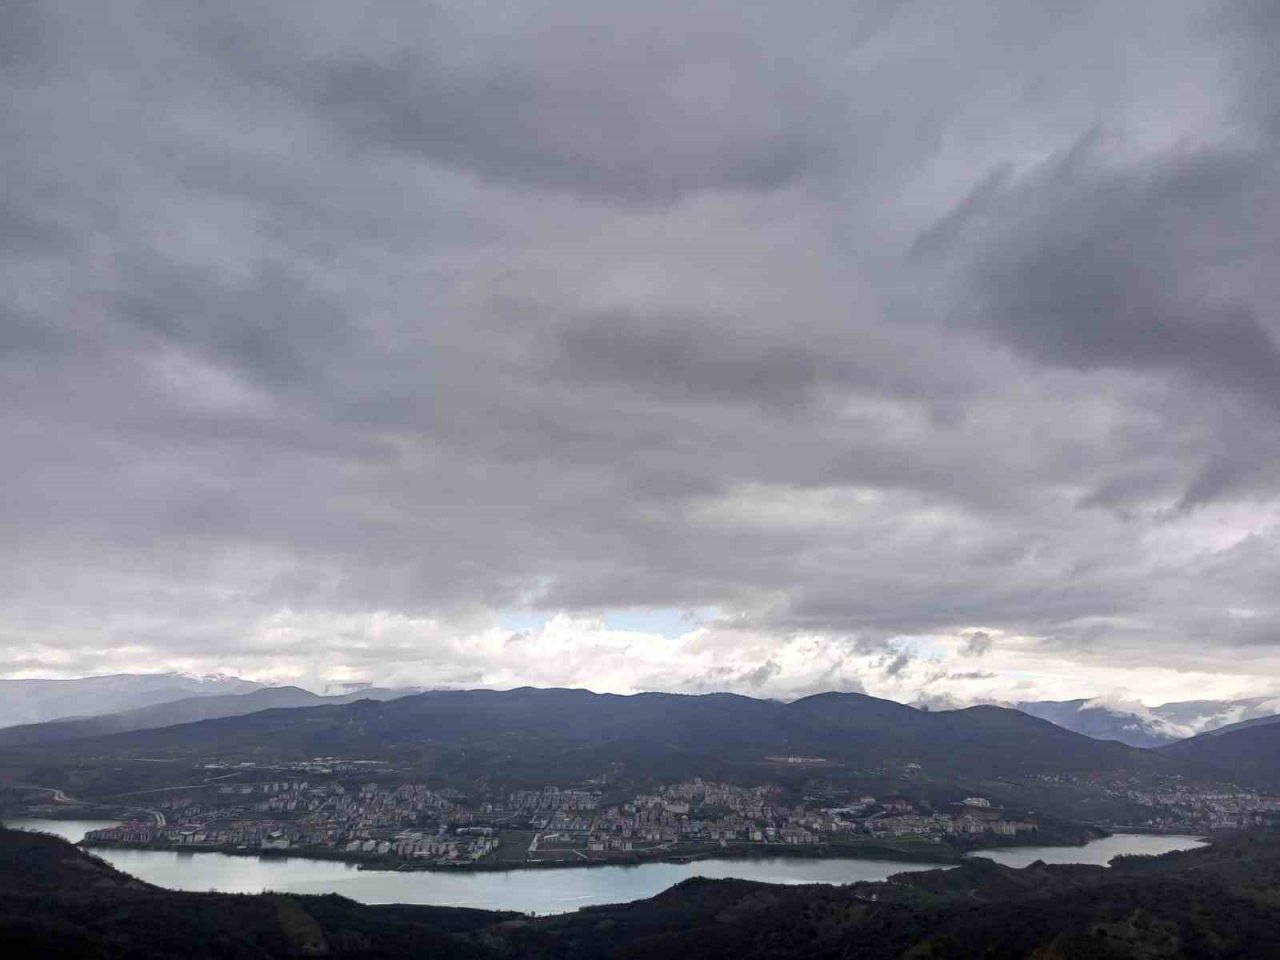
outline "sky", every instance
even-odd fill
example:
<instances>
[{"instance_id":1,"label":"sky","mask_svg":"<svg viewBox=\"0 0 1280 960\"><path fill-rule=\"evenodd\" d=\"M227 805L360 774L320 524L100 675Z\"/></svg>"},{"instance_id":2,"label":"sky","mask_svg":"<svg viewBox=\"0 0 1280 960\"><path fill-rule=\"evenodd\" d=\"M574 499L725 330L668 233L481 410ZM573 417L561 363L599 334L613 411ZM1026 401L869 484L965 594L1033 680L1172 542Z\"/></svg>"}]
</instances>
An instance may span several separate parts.
<instances>
[{"instance_id":1,"label":"sky","mask_svg":"<svg viewBox=\"0 0 1280 960\"><path fill-rule=\"evenodd\" d=\"M740 692L783 699L835 688L936 705L1106 695L1149 703L1280 690L1280 4L1261 0L793 0L342 2L335 0L10 0L0 13L0 677L65 677L121 671L222 671L273 682Z\"/></svg>"}]
</instances>

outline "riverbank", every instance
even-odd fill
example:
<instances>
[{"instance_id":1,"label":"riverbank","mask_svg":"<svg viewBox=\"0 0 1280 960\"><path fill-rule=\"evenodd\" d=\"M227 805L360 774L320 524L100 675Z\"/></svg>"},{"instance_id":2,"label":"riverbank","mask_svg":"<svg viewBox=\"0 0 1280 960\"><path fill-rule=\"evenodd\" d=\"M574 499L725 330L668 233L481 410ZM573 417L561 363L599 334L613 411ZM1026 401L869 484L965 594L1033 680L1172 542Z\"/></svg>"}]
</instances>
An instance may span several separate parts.
<instances>
[{"instance_id":1,"label":"riverbank","mask_svg":"<svg viewBox=\"0 0 1280 960\"><path fill-rule=\"evenodd\" d=\"M635 866L658 863L682 865L703 862L769 860L844 860L887 861L929 865L953 865L961 862L962 852L942 844L933 849L922 849L925 845L899 846L870 844L817 844L802 847L782 844L747 844L701 847L679 851L634 851L602 857L583 857L546 860L481 861L459 865L406 863L390 868L404 872L414 872L422 870L467 871L502 871L528 869L574 869L617 866ZM362 865L360 869L389 869L374 865Z\"/></svg>"},{"instance_id":2,"label":"riverbank","mask_svg":"<svg viewBox=\"0 0 1280 960\"><path fill-rule=\"evenodd\" d=\"M353 864L303 858L263 857L116 848L93 850L93 854L117 869L156 886L174 890L247 894L266 891L304 895L334 895L365 904L409 904L508 910L542 915L572 912L581 908L649 898L682 882L696 878L739 880L777 884L844 884L882 881L899 874L950 868L940 865L855 859L777 857L685 863L651 863L557 870L552 874L530 870L496 871L453 870L423 871L360 870ZM52 830L55 825L31 823L26 828Z\"/></svg>"},{"instance_id":3,"label":"riverbank","mask_svg":"<svg viewBox=\"0 0 1280 960\"><path fill-rule=\"evenodd\" d=\"M951 845L966 854L977 850L1053 846L1082 846L1092 842L1110 837L1113 833L1101 827L1093 825L1058 823L1042 823L1037 831L1007 835L987 834L959 836L952 838Z\"/></svg>"},{"instance_id":4,"label":"riverbank","mask_svg":"<svg viewBox=\"0 0 1280 960\"><path fill-rule=\"evenodd\" d=\"M994 833L888 838L839 834L821 843L803 845L760 842L689 842L623 851L588 850L585 846L533 846L534 831L502 832L498 849L479 860L463 859L453 861L408 859L392 853L355 851L329 846L304 846L264 849L254 846L227 844L195 844L168 842L132 843L98 838L78 840L84 848L165 852L182 854L209 853L271 861L296 859L344 863L366 871L474 873L502 873L525 870L558 870L653 864L684 864L717 861L746 861L767 859L888 861L935 866L955 865L973 851L1037 846L1079 847L1110 835L1101 827L1042 819L1038 830L1006 835Z\"/></svg>"},{"instance_id":5,"label":"riverbank","mask_svg":"<svg viewBox=\"0 0 1280 960\"><path fill-rule=\"evenodd\" d=\"M265 891L304 894L336 894L361 903L396 903L512 910L542 914L572 912L580 907L644 899L692 878L745 880L778 884L844 884L881 881L903 873L950 869L950 864L904 862L898 851L886 850L893 860L812 855L812 850L778 856L783 851L765 846L744 857L671 858L678 862L651 860L637 864L595 863L588 869L572 869L572 863L558 864L554 874L539 873L534 869L442 869L427 871L361 870L358 864L276 851L265 857L244 849L229 855L187 847L177 852L117 847L95 849L94 854L116 868L157 886L178 890L254 893ZM1159 844L1150 836L1120 835L1086 845L979 851L977 855L1003 859L1014 856L1029 862L1091 863L1104 866L1118 855L1151 855L1200 845L1196 840ZM28 821L19 827L80 839L86 831L104 826L101 822L70 823L65 821ZM868 838L862 853L873 854L874 838Z\"/></svg>"},{"instance_id":6,"label":"riverbank","mask_svg":"<svg viewBox=\"0 0 1280 960\"><path fill-rule=\"evenodd\" d=\"M949 844L913 843L818 844L803 847L781 844L704 845L683 850L636 851L592 857L584 855L571 858L511 860L490 859L478 861L446 862L416 862L378 854L364 854L324 847L261 850L229 845L131 844L97 840L80 840L77 845L87 849L149 851L192 854L207 853L266 860L313 860L347 863L365 871L475 873L573 869L661 864L677 865L703 862L787 859L798 860L858 860L944 866L961 863L965 851Z\"/></svg>"},{"instance_id":7,"label":"riverbank","mask_svg":"<svg viewBox=\"0 0 1280 960\"><path fill-rule=\"evenodd\" d=\"M0 812L0 820L17 819L39 819L63 821L77 821L86 819L119 821L140 810L136 807L126 807L119 805L107 805L84 801L73 801L66 804L28 804L8 810Z\"/></svg>"},{"instance_id":8,"label":"riverbank","mask_svg":"<svg viewBox=\"0 0 1280 960\"><path fill-rule=\"evenodd\" d=\"M1166 853L1197 848L1211 842L1199 837L1182 834L1147 834L1118 833L1079 847L1045 846L1012 847L974 851L966 856L984 858L1014 869L1020 869L1038 862L1046 864L1084 864L1106 867L1118 858L1127 859L1157 857Z\"/></svg>"}]
</instances>

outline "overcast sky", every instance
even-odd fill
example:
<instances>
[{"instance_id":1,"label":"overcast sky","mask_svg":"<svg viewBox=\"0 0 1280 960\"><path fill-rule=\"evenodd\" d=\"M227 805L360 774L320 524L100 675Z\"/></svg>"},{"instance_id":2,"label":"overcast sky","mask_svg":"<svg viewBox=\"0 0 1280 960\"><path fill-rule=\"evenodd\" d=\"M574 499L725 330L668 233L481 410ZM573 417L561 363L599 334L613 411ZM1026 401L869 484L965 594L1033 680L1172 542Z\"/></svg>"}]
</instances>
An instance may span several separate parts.
<instances>
[{"instance_id":1,"label":"overcast sky","mask_svg":"<svg viewBox=\"0 0 1280 960\"><path fill-rule=\"evenodd\" d=\"M472 686L553 685L792 696L834 688L937 703L1108 695L1160 701L1280 690L1280 5L1271 0L720 0L356 2L349 0L9 0L0 14L0 676L72 676L113 671L222 670L259 680Z\"/></svg>"}]
</instances>

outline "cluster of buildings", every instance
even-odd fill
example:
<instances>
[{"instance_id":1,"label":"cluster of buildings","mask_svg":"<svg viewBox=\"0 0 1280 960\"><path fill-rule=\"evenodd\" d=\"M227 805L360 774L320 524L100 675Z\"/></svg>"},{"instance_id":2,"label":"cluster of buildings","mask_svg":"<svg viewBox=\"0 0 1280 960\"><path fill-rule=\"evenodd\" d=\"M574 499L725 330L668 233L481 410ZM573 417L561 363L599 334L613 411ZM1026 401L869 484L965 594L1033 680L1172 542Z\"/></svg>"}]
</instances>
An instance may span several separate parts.
<instances>
[{"instance_id":1,"label":"cluster of buildings","mask_svg":"<svg viewBox=\"0 0 1280 960\"><path fill-rule=\"evenodd\" d=\"M91 843L255 851L293 851L412 864L469 864L491 856L498 850L501 832L521 845L502 859L512 864L571 858L608 859L610 855L636 853L680 855L700 847L752 844L806 846L869 838L926 838L938 842L949 836L1012 835L1037 829L1035 823L1009 818L981 797L969 797L942 810L923 808L907 800L844 796L839 806L826 802L788 804L778 786L742 787L696 779L629 796L606 796L598 790L550 788L512 792L467 804L460 795L419 784L362 783L289 778L263 782L214 784L193 793L174 794L159 803L151 822L129 822L87 835Z\"/></svg>"},{"instance_id":2,"label":"cluster of buildings","mask_svg":"<svg viewBox=\"0 0 1280 960\"><path fill-rule=\"evenodd\" d=\"M1126 799L1153 810L1147 825L1159 829L1201 829L1205 830L1240 829L1274 823L1280 816L1280 798L1263 795L1251 791L1218 787L1198 787L1184 783L1173 783L1146 789L1130 789L1123 792Z\"/></svg>"},{"instance_id":3,"label":"cluster of buildings","mask_svg":"<svg viewBox=\"0 0 1280 960\"><path fill-rule=\"evenodd\" d=\"M518 791L508 795L506 809L516 815L526 815L532 818L541 814L565 811L570 812L585 812L595 810L600 802L600 794L597 792L573 789L563 789L553 786L549 786L540 791ZM484 804L481 809L493 809L495 804Z\"/></svg>"},{"instance_id":4,"label":"cluster of buildings","mask_svg":"<svg viewBox=\"0 0 1280 960\"><path fill-rule=\"evenodd\" d=\"M922 811L909 801L860 797L841 807L788 806L777 787L743 787L697 780L663 787L654 793L637 795L626 802L601 808L597 802L572 809L552 807L554 794L545 793L530 824L542 830L530 851L582 847L592 852L649 850L665 848L678 852L678 844L772 844L803 846L868 836L884 838L924 837L939 841L948 836L991 834L1005 837L1038 830L1034 822L1008 818L983 798L969 798L945 811Z\"/></svg>"},{"instance_id":5,"label":"cluster of buildings","mask_svg":"<svg viewBox=\"0 0 1280 960\"><path fill-rule=\"evenodd\" d=\"M336 781L283 780L218 786L212 799L203 801L192 795L173 796L159 803L163 816L151 822L129 822L86 835L89 842L138 846L195 847L242 850L325 850L355 855L396 856L407 859L446 862L472 862L494 851L498 842L491 828L471 828L473 814L450 796L418 784L383 785L369 782L351 789Z\"/></svg>"}]
</instances>

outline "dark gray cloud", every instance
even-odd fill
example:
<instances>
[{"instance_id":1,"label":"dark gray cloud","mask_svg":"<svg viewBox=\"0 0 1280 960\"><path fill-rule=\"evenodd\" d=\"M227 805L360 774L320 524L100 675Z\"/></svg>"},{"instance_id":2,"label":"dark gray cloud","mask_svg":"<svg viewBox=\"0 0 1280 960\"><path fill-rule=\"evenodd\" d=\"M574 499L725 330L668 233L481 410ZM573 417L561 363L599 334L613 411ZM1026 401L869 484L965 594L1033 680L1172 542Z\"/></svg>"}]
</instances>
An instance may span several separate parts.
<instances>
[{"instance_id":1,"label":"dark gray cloud","mask_svg":"<svg viewBox=\"0 0 1280 960\"><path fill-rule=\"evenodd\" d=\"M36 256L60 253L71 245L71 237L54 223L42 220L13 199L0 195L0 255L13 256Z\"/></svg>"},{"instance_id":2,"label":"dark gray cloud","mask_svg":"<svg viewBox=\"0 0 1280 960\"><path fill-rule=\"evenodd\" d=\"M1091 139L1045 170L997 196L990 179L957 210L976 218L966 207L977 200L992 207L987 235L967 238L978 246L976 273L979 293L971 315L1006 343L1042 363L1080 369L1111 368L1179 371L1222 387L1246 392L1267 405L1280 401L1280 355L1271 324L1263 324L1249 300L1230 302L1235 290L1216 290L1210 274L1275 254L1276 235L1268 223L1250 223L1259 203L1269 207L1280 172L1270 154L1242 156L1220 151L1187 157L1176 154L1115 173L1094 162ZM1203 253L1207 260L1189 259L1187 253ZM958 230L953 246L964 242Z\"/></svg>"},{"instance_id":3,"label":"dark gray cloud","mask_svg":"<svg viewBox=\"0 0 1280 960\"><path fill-rule=\"evenodd\" d=\"M782 669L776 661L768 660L757 667L745 672L740 678L740 682L748 688L757 690L782 673Z\"/></svg>"},{"instance_id":4,"label":"dark gray cloud","mask_svg":"<svg viewBox=\"0 0 1280 960\"><path fill-rule=\"evenodd\" d=\"M525 11L480 11L478 17L430 4L415 12L398 5L360 20L347 50L321 41L306 48L274 17L264 17L247 5L212 11L180 6L165 17L172 30L222 69L290 96L330 127L347 148L363 153L389 149L517 187L565 189L625 202L671 202L689 193L712 189L772 191L830 166L836 146L832 128L841 122L841 100L806 73L805 46L790 35L795 27L780 11L749 17L726 5L704 4L697 12L662 3L589 10L558 4L533 4ZM899 4L876 1L836 29L854 46ZM756 32L777 26L770 50L761 49ZM389 18L404 18L407 32L388 29Z\"/></svg>"},{"instance_id":5,"label":"dark gray cloud","mask_svg":"<svg viewBox=\"0 0 1280 960\"><path fill-rule=\"evenodd\" d=\"M204 358L217 367L227 367L266 387L284 390L301 387L316 391L337 387L330 380L332 360L345 354L355 361L360 350L354 326L338 305L313 290L307 280L280 263L264 262L255 265L253 275L228 282L207 273L181 269L178 264L140 264L138 277L124 277L125 290L111 304L111 314L117 322L163 349L167 348Z\"/></svg>"},{"instance_id":6,"label":"dark gray cloud","mask_svg":"<svg viewBox=\"0 0 1280 960\"><path fill-rule=\"evenodd\" d=\"M1280 78L1280 67L1275 56L1276 43L1280 41L1280 14L1275 5L1264 0L1243 0L1239 3L1225 4L1221 8L1226 18L1221 28L1234 47L1233 67L1238 73L1241 89L1239 109L1250 121L1255 122L1272 137L1280 136L1280 104L1273 93Z\"/></svg>"},{"instance_id":7,"label":"dark gray cloud","mask_svg":"<svg viewBox=\"0 0 1280 960\"><path fill-rule=\"evenodd\" d=\"M74 341L55 326L15 308L6 309L0 306L0 363L35 364L43 360L51 360L73 347Z\"/></svg>"},{"instance_id":8,"label":"dark gray cloud","mask_svg":"<svg viewBox=\"0 0 1280 960\"><path fill-rule=\"evenodd\" d=\"M19 77L31 66L40 62L44 56L45 30L40 8L40 0L10 0L0 11L0 72Z\"/></svg>"},{"instance_id":9,"label":"dark gray cloud","mask_svg":"<svg viewBox=\"0 0 1280 960\"><path fill-rule=\"evenodd\" d=\"M602 60L595 67L560 75L553 71L538 73L502 66L452 75L441 71L437 60L406 53L388 63L368 59L318 64L299 94L326 116L352 145L362 150L384 148L403 151L512 184L572 188L628 200L673 200L688 192L707 188L773 190L808 174L825 159L826 144L801 124L810 123L814 105L804 102L767 104L755 116L735 117L698 106L686 113L647 58ZM732 87L746 82L737 64L719 82ZM770 118L793 124L799 129L767 130ZM644 122L656 113L660 122Z\"/></svg>"},{"instance_id":10,"label":"dark gray cloud","mask_svg":"<svg viewBox=\"0 0 1280 960\"><path fill-rule=\"evenodd\" d=\"M972 657L982 657L992 649L994 642L989 633L979 630L968 635L965 639L964 645L961 651L962 655Z\"/></svg>"},{"instance_id":11,"label":"dark gray cloud","mask_svg":"<svg viewBox=\"0 0 1280 960\"><path fill-rule=\"evenodd\" d=\"M848 380L848 362L782 339L775 343L759 342L735 332L733 323L707 324L697 318L673 319L647 325L635 316L589 317L560 329L555 372L572 381L617 385L686 400L754 404L782 410L807 405L824 382Z\"/></svg>"},{"instance_id":12,"label":"dark gray cloud","mask_svg":"<svg viewBox=\"0 0 1280 960\"><path fill-rule=\"evenodd\" d=\"M1243 692L1280 659L1274 639L1280 377L1280 202L1271 6L1159 0L1130 5L978 2L727 4L419 3L123 3L106 8L39 0L0 13L3 194L0 205L0 438L7 455L0 506L0 673L219 666L264 676L439 683L584 683L600 687L735 688L784 697L834 687L945 701L1087 694L1133 684L1133 666L1151 666L1152 696L1177 700L1183 685Z\"/></svg>"}]
</instances>

